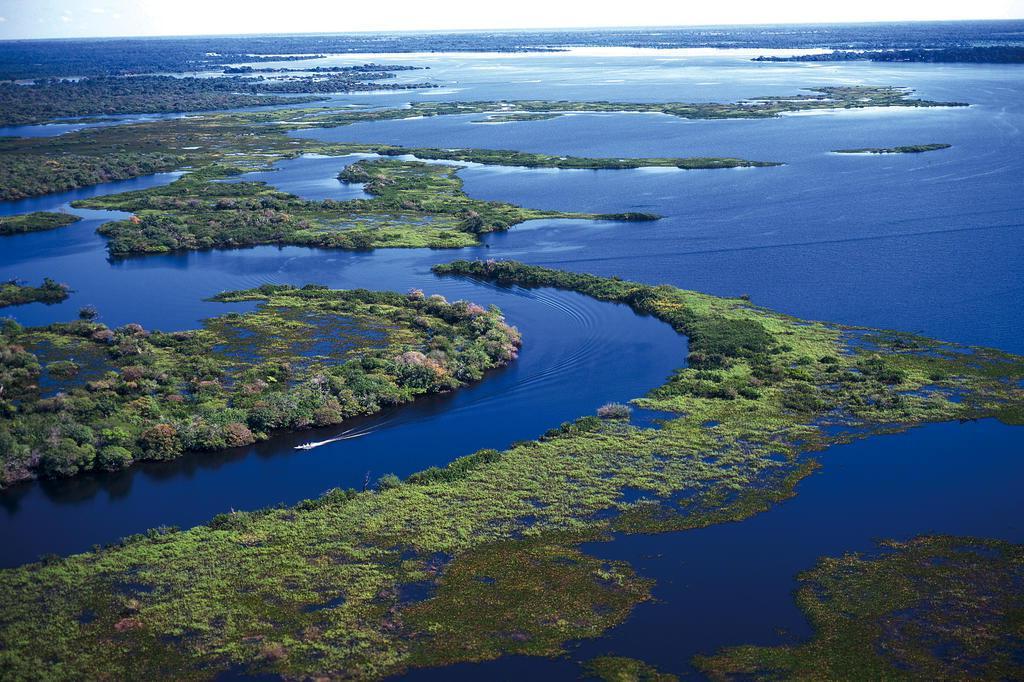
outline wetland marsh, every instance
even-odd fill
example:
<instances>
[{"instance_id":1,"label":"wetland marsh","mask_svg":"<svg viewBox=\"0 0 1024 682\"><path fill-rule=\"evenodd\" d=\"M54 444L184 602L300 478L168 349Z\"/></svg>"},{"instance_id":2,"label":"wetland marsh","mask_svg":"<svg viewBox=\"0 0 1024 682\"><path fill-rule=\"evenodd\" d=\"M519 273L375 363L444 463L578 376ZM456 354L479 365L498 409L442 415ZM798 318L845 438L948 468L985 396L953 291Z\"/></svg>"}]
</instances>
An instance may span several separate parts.
<instances>
[{"instance_id":1,"label":"wetland marsh","mask_svg":"<svg viewBox=\"0 0 1024 682\"><path fill-rule=\"evenodd\" d=\"M750 62L748 54L667 52L389 55L383 63L431 65L430 77L456 90L337 95L330 102L95 127L46 139L7 138L3 142L7 215L28 215L0 239L3 277L33 283L55 277L71 297L6 309L5 346L42 353L35 400L53 401L54 385L81 416L132 414L125 444L106 443L102 425L87 423L99 452L157 441L140 437L171 418L244 425L255 441L250 403L292 380L269 371L280 361L299 382L345 372L345 382L327 384L339 415L352 420L296 435L260 432L260 443L15 485L3 491L3 669L11 678L114 675L206 678L222 675L477 679L480 675L670 679L669 675L818 674L822 638L859 646L877 630L852 632L810 598L824 588L878 617L898 654L877 660L877 671L962 674L955 655L964 645L989 670L1016 673L1005 622L958 600L951 620L933 617L965 574L1014 608L1019 545L1024 539L1012 485L1021 477L1020 202L1022 92L1011 65ZM361 342L373 361L358 381L402 374L386 392L395 399L378 414L343 413L342 384L355 382L344 361ZM82 351L51 357L62 334L111 330L119 378L93 371ZM916 576L897 606L933 615L897 624L878 606L878 575ZM203 386L175 344L202 341L219 386ZM424 367L472 359L473 372L436 390L422 383ZM942 152L881 154L858 163L831 150L920 150L914 140L945 140ZM141 329L198 329L197 336L137 339L140 353L121 353L121 343ZM70 165L51 185L32 172L32 163L61 154ZM288 317L296 299L347 319ZM990 639L963 643L963 623L984 617ZM150 415L132 391L178 397ZM362 56L325 56L290 66L355 64ZM298 455L293 446L349 432L349 437ZM493 303L522 332L522 347L487 307ZM829 673L842 677L859 658L828 658ZM919 643L952 626L953 640L923 651ZM184 389L154 391L145 381L182 378ZM94 166L117 148L117 166ZM99 317L73 322L84 305ZM239 429L208 429L206 435L243 434ZM604 405L631 401L632 414ZM951 496L970 506L954 515Z\"/></svg>"}]
</instances>

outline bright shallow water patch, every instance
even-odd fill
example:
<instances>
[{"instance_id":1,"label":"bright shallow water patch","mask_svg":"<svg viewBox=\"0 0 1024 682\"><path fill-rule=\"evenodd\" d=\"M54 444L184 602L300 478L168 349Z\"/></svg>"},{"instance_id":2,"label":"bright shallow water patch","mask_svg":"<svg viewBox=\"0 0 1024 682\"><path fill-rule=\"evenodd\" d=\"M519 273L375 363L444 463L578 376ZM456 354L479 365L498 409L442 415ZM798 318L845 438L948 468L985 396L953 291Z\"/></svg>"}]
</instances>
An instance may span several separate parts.
<instances>
[{"instance_id":1,"label":"bright shallow water patch","mask_svg":"<svg viewBox=\"0 0 1024 682\"><path fill-rule=\"evenodd\" d=\"M369 155L326 156L314 154L307 154L294 159L286 159L275 163L272 170L249 172L223 181L227 183L257 181L264 182L277 189L308 200L319 200L330 199L338 201L347 201L357 199L368 199L373 198L362 190L362 184L341 182L337 176L346 167Z\"/></svg>"}]
</instances>

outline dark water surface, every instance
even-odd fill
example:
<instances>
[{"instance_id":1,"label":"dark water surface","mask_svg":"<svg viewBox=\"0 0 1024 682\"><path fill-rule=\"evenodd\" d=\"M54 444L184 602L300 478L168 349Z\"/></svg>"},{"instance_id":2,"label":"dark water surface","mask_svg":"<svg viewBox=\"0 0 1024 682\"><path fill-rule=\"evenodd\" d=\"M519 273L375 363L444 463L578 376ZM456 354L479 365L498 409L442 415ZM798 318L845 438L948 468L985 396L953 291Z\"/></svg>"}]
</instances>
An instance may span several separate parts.
<instances>
[{"instance_id":1,"label":"dark water surface","mask_svg":"<svg viewBox=\"0 0 1024 682\"><path fill-rule=\"evenodd\" d=\"M732 295L748 293L757 303L803 317L918 331L935 337L1022 352L1024 269L1024 80L1014 66L899 64L753 64L744 55L721 52L584 51L554 55L376 55L377 62L427 63L444 88L431 91L336 97L336 103L391 105L417 99L571 98L575 99L725 101L828 84L907 85L923 97L972 102L970 108L847 112L756 121L685 121L658 115L576 115L545 121L484 125L467 116L374 123L300 133L328 140L446 147L475 146L594 156L734 156L786 162L781 168L707 171L557 171L473 166L459 172L470 195L568 211L657 211L664 220L642 224L536 221L487 238L485 246L455 251L400 250L357 253L270 247L109 260L95 229L110 213L76 210L87 219L64 229L0 239L0 277L65 280L76 291L66 303L5 309L25 325L71 319L82 304L96 305L106 323L177 329L238 307L202 302L216 292L275 282L404 290L411 287L500 306L525 335L521 360L470 388L351 425L360 436L300 454L292 445L321 436L310 432L227 453L143 465L126 472L19 486L0 495L0 562L12 566L47 552L70 553L154 526L199 524L217 512L289 502L390 472L402 475L486 447L500 447L659 384L685 355L685 342L662 323L570 293L503 289L429 274L431 264L457 258L497 257ZM873 539L927 532L968 533L1022 540L1020 495L1024 430L983 422L964 425L934 425L836 448L824 455L824 470L800 485L798 497L746 522L669 535L629 537L591 548L600 555L625 558L658 581L656 603L641 605L627 623L558 661L520 658L413 674L422 677L575 677L579 672L574 660L610 651L644 658L667 669L686 673L690 655L733 643L790 641L809 632L791 598L795 575L823 555L870 548ZM306 157L278 164L281 170L249 176L311 198L345 198L362 189L337 183L335 176L351 158ZM1 214L55 209L80 196L139 188L174 179L166 174L74 193L0 205ZM903 156L836 156L830 149L949 142L950 150ZM317 64L363 63L365 55L322 59Z\"/></svg>"}]
</instances>

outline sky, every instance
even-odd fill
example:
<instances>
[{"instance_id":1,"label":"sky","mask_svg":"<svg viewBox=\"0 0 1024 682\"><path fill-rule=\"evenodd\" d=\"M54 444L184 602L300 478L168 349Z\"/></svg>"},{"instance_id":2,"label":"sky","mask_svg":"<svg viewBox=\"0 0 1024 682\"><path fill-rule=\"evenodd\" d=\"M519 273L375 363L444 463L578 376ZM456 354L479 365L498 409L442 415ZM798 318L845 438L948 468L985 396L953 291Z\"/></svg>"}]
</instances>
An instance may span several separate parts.
<instances>
[{"instance_id":1,"label":"sky","mask_svg":"<svg viewBox=\"0 0 1024 682\"><path fill-rule=\"evenodd\" d=\"M489 0L283 0L272 2L263 0L0 0L0 39L65 37L381 31L415 31L569 27L670 26L776 23L819 23L1024 18L1024 0L973 0L969 2L941 0L634 0L622 3L605 0L514 0L506 3Z\"/></svg>"}]
</instances>

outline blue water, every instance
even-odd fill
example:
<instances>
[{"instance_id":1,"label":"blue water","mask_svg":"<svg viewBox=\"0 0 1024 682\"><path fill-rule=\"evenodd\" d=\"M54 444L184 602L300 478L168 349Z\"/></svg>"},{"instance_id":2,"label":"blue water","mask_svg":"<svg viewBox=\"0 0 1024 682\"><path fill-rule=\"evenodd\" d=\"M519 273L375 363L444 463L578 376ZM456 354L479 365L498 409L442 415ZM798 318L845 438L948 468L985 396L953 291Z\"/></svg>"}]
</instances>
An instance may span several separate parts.
<instances>
[{"instance_id":1,"label":"blue water","mask_svg":"<svg viewBox=\"0 0 1024 682\"><path fill-rule=\"evenodd\" d=\"M281 191L286 192L311 200L326 200L345 201L372 198L363 191L362 184L341 182L336 178L342 169L366 156L355 155L337 157L309 154L295 159L286 159L275 164L273 170L246 173L225 181L228 182L247 182L251 181L266 182Z\"/></svg>"},{"instance_id":2,"label":"blue water","mask_svg":"<svg viewBox=\"0 0 1024 682\"><path fill-rule=\"evenodd\" d=\"M22 486L0 496L0 544L5 565L17 564L45 552L71 552L158 524L193 525L221 511L288 502L392 471L401 475L485 447L500 447L659 384L685 355L685 342L658 321L566 292L506 290L430 275L429 265L456 258L497 257L726 294L748 293L756 303L803 317L910 330L949 340L1024 352L1020 298L1024 285L1024 84L1019 67L974 65L753 64L737 53L579 51L555 55L377 55L378 61L428 63L445 87L432 91L341 96L337 104L397 105L415 99L557 98L635 100L731 100L826 84L889 84L915 87L921 97L972 102L965 109L865 111L753 121L685 121L658 115L575 115L547 121L481 125L471 116L384 122L300 133L328 140L447 147L476 146L595 156L729 155L785 162L780 168L707 171L557 171L473 166L460 171L468 194L538 207L586 211L652 210L666 217L657 223L532 222L487 238L483 246L455 251L400 250L357 253L273 246L108 261L103 241L92 233L105 214L82 211L90 219L64 229L0 240L0 276L33 280L54 276L76 290L67 303L7 309L27 325L72 318L83 304L95 304L108 325L132 322L165 329L193 327L204 317L239 308L201 301L217 291L284 282L402 290L412 287L498 305L525 334L522 358L474 387L353 425L362 436L299 454L291 445L320 436L306 432L226 454L193 456L115 474ZM669 670L686 672L688 657L729 643L787 641L808 635L807 624L792 602L793 576L823 555L870 548L872 539L926 532L962 532L1021 540L1019 488L1024 431L987 422L963 425L935 425L837 448L824 456L825 469L800 485L799 496L749 521L679 534L622 538L591 551L624 558L658 580L659 603L641 605L627 623L559 660L513 658L490 664L416 673L426 677L577 676L576 659L608 651L643 657ZM281 170L250 176L309 198L335 198L360 189L336 182L336 174L350 159L306 157L278 164ZM950 142L952 149L922 155L850 157L829 154L833 148ZM58 208L74 197L57 196L2 206L3 213ZM368 61L355 55L322 59L318 64ZM168 182L171 176L154 176L134 183ZM135 187L116 183L105 192Z\"/></svg>"}]
</instances>

